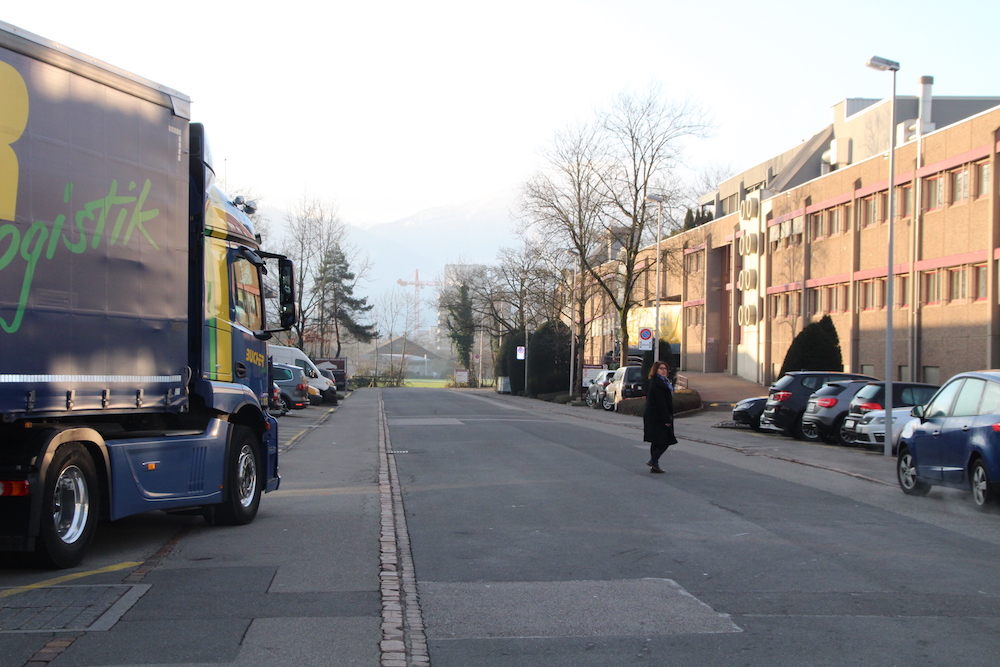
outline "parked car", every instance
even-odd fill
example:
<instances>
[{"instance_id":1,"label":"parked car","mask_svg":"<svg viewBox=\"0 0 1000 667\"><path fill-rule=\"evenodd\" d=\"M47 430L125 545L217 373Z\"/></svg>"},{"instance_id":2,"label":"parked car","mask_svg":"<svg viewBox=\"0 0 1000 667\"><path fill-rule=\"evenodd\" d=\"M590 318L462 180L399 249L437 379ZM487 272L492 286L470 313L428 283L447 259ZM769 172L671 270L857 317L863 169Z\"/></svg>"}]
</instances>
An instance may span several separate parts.
<instances>
[{"instance_id":1,"label":"parked car","mask_svg":"<svg viewBox=\"0 0 1000 667\"><path fill-rule=\"evenodd\" d=\"M332 403L333 405L337 405L339 400L337 393L337 388L343 389L343 386L337 382L334 371L327 369L319 369L320 373L333 384Z\"/></svg>"},{"instance_id":2,"label":"parked car","mask_svg":"<svg viewBox=\"0 0 1000 667\"><path fill-rule=\"evenodd\" d=\"M286 364L274 363L272 367L272 376L274 384L278 385L281 398L288 409L301 409L310 405L308 380L303 369L297 366Z\"/></svg>"},{"instance_id":3,"label":"parked car","mask_svg":"<svg viewBox=\"0 0 1000 667\"><path fill-rule=\"evenodd\" d=\"M996 499L998 491L996 485L1000 479L1000 371L963 372L948 380L925 406L915 406L910 413L916 418L905 426L899 441L897 459L897 475L900 486L905 493L912 495L925 495L933 484L971 490L974 503L982 509Z\"/></svg>"},{"instance_id":4,"label":"parked car","mask_svg":"<svg viewBox=\"0 0 1000 667\"><path fill-rule=\"evenodd\" d=\"M864 414L851 431L852 444L865 447L876 447L880 450L884 449L885 435L885 410L873 410ZM900 436L903 429L909 421L916 419L911 415L912 407L893 408L893 434L892 453L896 454Z\"/></svg>"},{"instance_id":5,"label":"parked car","mask_svg":"<svg viewBox=\"0 0 1000 667\"><path fill-rule=\"evenodd\" d=\"M641 366L625 366L616 370L607 386L602 404L605 410L611 411L616 410L619 402L624 399L645 396L645 384Z\"/></svg>"},{"instance_id":6,"label":"parked car","mask_svg":"<svg viewBox=\"0 0 1000 667\"><path fill-rule=\"evenodd\" d=\"M268 413L277 418L282 416L287 413L289 409L282 398L280 388L276 383L272 382L272 388L268 404Z\"/></svg>"},{"instance_id":7,"label":"parked car","mask_svg":"<svg viewBox=\"0 0 1000 667\"><path fill-rule=\"evenodd\" d=\"M597 410L602 405L607 386L610 382L614 372L610 370L603 370L598 373L597 377L591 380L585 396L585 401L588 406Z\"/></svg>"},{"instance_id":8,"label":"parked car","mask_svg":"<svg viewBox=\"0 0 1000 667\"><path fill-rule=\"evenodd\" d=\"M843 445L851 444L842 438L842 425L852 400L856 394L869 384L868 380L837 380L825 384L809 397L801 421L801 430L804 439L812 441L822 440Z\"/></svg>"},{"instance_id":9,"label":"parked car","mask_svg":"<svg viewBox=\"0 0 1000 667\"><path fill-rule=\"evenodd\" d=\"M866 413L875 410L883 410L885 406L885 383L880 381L871 383L865 387L852 399L850 407L842 427L842 436L848 443L856 439L856 429ZM938 385L919 383L893 381L893 408L911 407L917 405L925 405L938 389Z\"/></svg>"},{"instance_id":10,"label":"parked car","mask_svg":"<svg viewBox=\"0 0 1000 667\"><path fill-rule=\"evenodd\" d=\"M766 396L743 399L734 405L732 414L733 422L740 424L748 424L752 430L760 430L761 426L760 421L768 397Z\"/></svg>"},{"instance_id":11,"label":"parked car","mask_svg":"<svg viewBox=\"0 0 1000 667\"><path fill-rule=\"evenodd\" d=\"M830 371L790 371L779 378L769 387L768 400L761 418L761 428L777 430L802 439L802 418L810 395L826 383L830 381L860 379L875 381L879 378L861 374Z\"/></svg>"}]
</instances>

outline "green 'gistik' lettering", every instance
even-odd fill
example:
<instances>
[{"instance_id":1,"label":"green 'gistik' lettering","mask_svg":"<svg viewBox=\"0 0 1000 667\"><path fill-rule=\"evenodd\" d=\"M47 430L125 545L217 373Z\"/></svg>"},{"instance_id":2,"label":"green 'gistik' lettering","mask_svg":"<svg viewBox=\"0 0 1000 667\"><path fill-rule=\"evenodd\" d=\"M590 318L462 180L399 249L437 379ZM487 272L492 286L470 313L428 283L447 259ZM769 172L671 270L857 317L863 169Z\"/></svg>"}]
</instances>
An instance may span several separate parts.
<instances>
[{"instance_id":1,"label":"green 'gistik' lettering","mask_svg":"<svg viewBox=\"0 0 1000 667\"><path fill-rule=\"evenodd\" d=\"M85 203L72 217L75 223L75 239L71 240L66 231L66 215L58 214L50 226L42 221L33 222L22 235L20 228L12 223L0 225L0 271L14 270L22 264L14 262L19 256L23 261L23 269L14 317L9 321L0 317L0 327L7 333L15 333L21 326L37 264L44 254L46 260L54 259L61 238L63 246L73 254L83 254L87 249L87 234L84 221L96 222L91 238L91 248L97 248L103 238L107 222L113 217L113 228L106 242L110 246L116 245L121 237L121 246L128 246L135 231L145 237L155 250L160 248L144 226L159 215L159 209L144 210L152 184L147 178L137 196L119 193L119 182L113 179L107 196ZM73 190L73 184L67 184L62 201L69 205ZM10 281L4 273L0 281L5 285L15 285L17 281ZM127 191L132 192L138 188L138 183L130 182ZM122 239L122 231L127 221L127 228Z\"/></svg>"}]
</instances>

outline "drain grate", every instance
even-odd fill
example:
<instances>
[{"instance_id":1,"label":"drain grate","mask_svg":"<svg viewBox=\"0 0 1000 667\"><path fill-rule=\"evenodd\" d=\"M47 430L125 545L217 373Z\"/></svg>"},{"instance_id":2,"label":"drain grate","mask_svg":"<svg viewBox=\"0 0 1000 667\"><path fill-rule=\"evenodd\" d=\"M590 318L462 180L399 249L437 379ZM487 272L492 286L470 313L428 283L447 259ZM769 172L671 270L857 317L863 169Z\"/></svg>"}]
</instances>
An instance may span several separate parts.
<instances>
[{"instance_id":1,"label":"drain grate","mask_svg":"<svg viewBox=\"0 0 1000 667\"><path fill-rule=\"evenodd\" d=\"M18 633L68 631L107 631L150 589L148 584L80 586L57 586L33 589L0 589L0 633Z\"/></svg>"}]
</instances>

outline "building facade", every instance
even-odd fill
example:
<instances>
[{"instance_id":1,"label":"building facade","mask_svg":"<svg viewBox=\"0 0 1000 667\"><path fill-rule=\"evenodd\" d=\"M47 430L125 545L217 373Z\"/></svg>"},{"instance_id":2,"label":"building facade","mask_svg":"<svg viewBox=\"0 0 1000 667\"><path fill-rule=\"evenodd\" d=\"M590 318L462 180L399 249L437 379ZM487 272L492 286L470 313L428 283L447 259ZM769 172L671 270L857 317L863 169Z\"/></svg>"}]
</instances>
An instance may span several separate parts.
<instances>
[{"instance_id":1,"label":"building facade","mask_svg":"<svg viewBox=\"0 0 1000 667\"><path fill-rule=\"evenodd\" d=\"M1000 256L1000 219L996 165L1000 134L1000 98L932 98L930 77L923 77L918 96L900 98L892 119L889 100L845 100L834 107L834 122L800 146L720 184L717 191L704 195L700 203L714 212L715 220L662 241L660 333L672 343L679 344L681 369L709 372L728 372L765 385L776 378L792 339L808 324L828 314L836 324L846 370L885 376L887 309L893 309L893 379L938 383L963 370L1000 367L1000 314L997 267ZM589 305L589 358L614 346L600 299ZM651 326L651 304L657 285L647 283L634 317L637 326ZM890 127L896 132L895 175L891 193L889 186ZM893 300L888 303L889 229L894 237L892 262ZM656 262L654 245L643 253L649 267ZM895 216L889 224L890 196Z\"/></svg>"}]
</instances>

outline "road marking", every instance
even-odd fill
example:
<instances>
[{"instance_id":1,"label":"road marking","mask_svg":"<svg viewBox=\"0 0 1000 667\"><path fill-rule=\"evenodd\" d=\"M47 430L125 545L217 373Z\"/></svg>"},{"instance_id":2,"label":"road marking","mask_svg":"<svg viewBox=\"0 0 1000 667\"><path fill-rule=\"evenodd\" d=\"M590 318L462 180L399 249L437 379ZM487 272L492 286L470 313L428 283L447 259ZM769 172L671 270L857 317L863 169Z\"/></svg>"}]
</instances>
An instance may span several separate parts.
<instances>
[{"instance_id":1,"label":"road marking","mask_svg":"<svg viewBox=\"0 0 1000 667\"><path fill-rule=\"evenodd\" d=\"M124 562L117 564L108 566L94 570L70 574L29 585L0 591L0 598L6 597L36 589L43 588L60 584L89 576L136 567L142 564L141 562Z\"/></svg>"}]
</instances>

